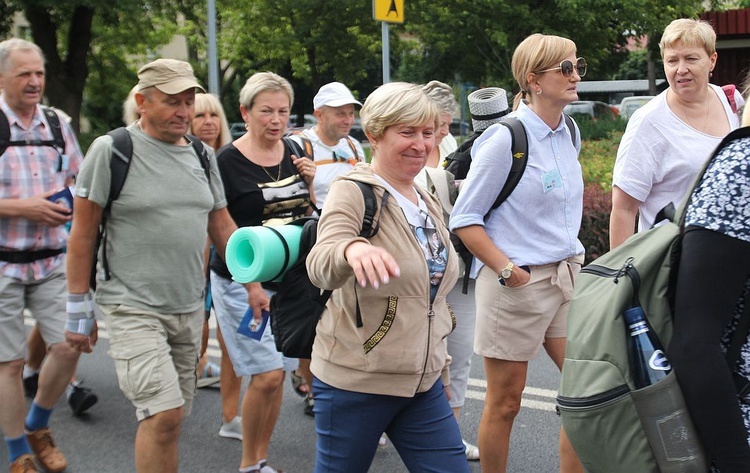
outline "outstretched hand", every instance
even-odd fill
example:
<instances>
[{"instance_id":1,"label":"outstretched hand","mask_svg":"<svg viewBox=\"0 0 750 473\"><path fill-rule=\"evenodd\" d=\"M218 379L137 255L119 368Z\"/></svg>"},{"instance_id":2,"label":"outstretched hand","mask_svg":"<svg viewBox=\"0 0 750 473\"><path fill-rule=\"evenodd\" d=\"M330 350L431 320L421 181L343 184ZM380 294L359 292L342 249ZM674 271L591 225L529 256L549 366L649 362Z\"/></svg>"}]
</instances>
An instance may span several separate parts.
<instances>
[{"instance_id":1,"label":"outstretched hand","mask_svg":"<svg viewBox=\"0 0 750 473\"><path fill-rule=\"evenodd\" d=\"M398 277L400 274L400 270L395 260L389 252L382 248L360 241L349 244L345 251L345 258L353 270L358 283L362 287L366 287L368 281L376 290L381 284L387 284L391 277Z\"/></svg>"}]
</instances>

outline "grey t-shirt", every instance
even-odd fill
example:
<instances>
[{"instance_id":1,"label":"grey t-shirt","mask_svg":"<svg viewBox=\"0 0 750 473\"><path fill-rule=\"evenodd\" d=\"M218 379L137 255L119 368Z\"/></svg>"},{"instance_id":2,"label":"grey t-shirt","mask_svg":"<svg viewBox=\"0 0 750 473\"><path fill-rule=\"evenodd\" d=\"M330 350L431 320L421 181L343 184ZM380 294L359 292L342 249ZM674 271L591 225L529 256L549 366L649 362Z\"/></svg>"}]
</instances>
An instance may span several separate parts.
<instances>
[{"instance_id":1,"label":"grey t-shirt","mask_svg":"<svg viewBox=\"0 0 750 473\"><path fill-rule=\"evenodd\" d=\"M214 154L209 150L211 182L209 187L206 176L192 145L172 145L157 140L147 135L134 124L128 127L133 144L133 155L129 171L119 198L113 202L107 224L107 259L111 277L109 281L103 280L100 270L97 279L96 302L103 304L121 304L162 313L179 314L196 310L201 306L204 285L203 266L203 251L206 241L208 216L211 211L227 206ZM76 182L76 195L90 200L103 207L107 202L110 186L110 163L112 139L106 135L96 139L88 150ZM101 248L98 260L101 266Z\"/></svg>"}]
</instances>

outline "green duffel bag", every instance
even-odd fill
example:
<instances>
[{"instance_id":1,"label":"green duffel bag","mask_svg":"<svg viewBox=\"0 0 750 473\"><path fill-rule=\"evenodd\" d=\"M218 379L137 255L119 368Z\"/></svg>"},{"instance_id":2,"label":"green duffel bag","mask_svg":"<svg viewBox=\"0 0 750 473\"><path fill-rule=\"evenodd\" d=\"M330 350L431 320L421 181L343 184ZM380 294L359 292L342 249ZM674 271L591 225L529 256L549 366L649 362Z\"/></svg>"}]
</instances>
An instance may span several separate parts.
<instances>
[{"instance_id":1,"label":"green duffel bag","mask_svg":"<svg viewBox=\"0 0 750 473\"><path fill-rule=\"evenodd\" d=\"M705 172L704 166L677 212L673 208L664 210L665 224L632 236L622 244L582 269L577 279L568 314L567 344L557 401L565 430L586 471L590 473L629 473L708 472L707 461L673 373L651 386L636 390L629 362L628 346L630 337L623 316L624 311L633 307L642 307L654 332L664 348L668 346L672 336L673 290L681 246L684 211L693 190ZM731 132L716 149L721 150L727 142L750 133L749 128Z\"/></svg>"},{"instance_id":2,"label":"green duffel bag","mask_svg":"<svg viewBox=\"0 0 750 473\"><path fill-rule=\"evenodd\" d=\"M633 305L634 296L645 310L652 327L664 345L668 344L672 334L672 322L668 291L673 255L679 244L679 226L671 222L654 229L636 234L622 245L583 268L578 277L568 316L568 339L557 401L565 430L588 473L660 473L635 408L631 394L634 385L628 359L628 332L621 313ZM639 280L631 281L629 274L638 275ZM633 286L641 282L638 290Z\"/></svg>"}]
</instances>

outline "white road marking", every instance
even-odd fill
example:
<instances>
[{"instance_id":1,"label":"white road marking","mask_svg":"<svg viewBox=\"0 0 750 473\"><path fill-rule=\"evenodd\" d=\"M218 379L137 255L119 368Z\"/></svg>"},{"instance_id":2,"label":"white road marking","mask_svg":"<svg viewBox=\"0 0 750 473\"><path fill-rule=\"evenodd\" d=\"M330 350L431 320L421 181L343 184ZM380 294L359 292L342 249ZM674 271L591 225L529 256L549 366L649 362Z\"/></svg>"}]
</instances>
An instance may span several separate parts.
<instances>
[{"instance_id":1,"label":"white road marking","mask_svg":"<svg viewBox=\"0 0 750 473\"><path fill-rule=\"evenodd\" d=\"M522 399L521 406L525 408L555 412L557 391L553 390L527 386L524 390ZM487 385L486 380L474 378L469 378L466 398L469 399L484 402ZM220 360L221 352L218 342L213 336L209 340L207 351L208 355L217 362ZM106 323L103 321L98 321L98 329L99 337L103 339L110 339L106 330ZM34 325L34 319L27 315L25 318L25 324L30 327ZM209 320L209 328L216 328L216 318L212 316Z\"/></svg>"},{"instance_id":2,"label":"white road marking","mask_svg":"<svg viewBox=\"0 0 750 473\"><path fill-rule=\"evenodd\" d=\"M523 392L521 406L526 408L549 411L555 412L557 391L553 390L526 386ZM468 386L466 398L484 401L487 385L486 380L473 378L468 379Z\"/></svg>"}]
</instances>

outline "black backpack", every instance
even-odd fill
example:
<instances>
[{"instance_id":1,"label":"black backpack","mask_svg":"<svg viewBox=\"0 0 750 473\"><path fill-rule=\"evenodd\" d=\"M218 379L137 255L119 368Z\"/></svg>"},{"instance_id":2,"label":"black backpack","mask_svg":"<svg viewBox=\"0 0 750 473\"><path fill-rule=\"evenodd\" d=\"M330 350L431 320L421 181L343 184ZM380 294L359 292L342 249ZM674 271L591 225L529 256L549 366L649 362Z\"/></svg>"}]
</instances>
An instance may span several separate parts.
<instances>
[{"instance_id":1,"label":"black backpack","mask_svg":"<svg viewBox=\"0 0 750 473\"><path fill-rule=\"evenodd\" d=\"M96 288L96 281L98 249L102 244L102 271L104 280L111 280L106 253L106 242L107 236L106 223L111 211L112 202L118 199L124 185L132 159L133 149L132 140L129 133L125 127L119 127L107 133L113 139L110 167L111 178L109 196L103 211L99 229L99 234L95 248L93 264L90 279L90 288ZM191 135L186 135L198 157L210 185L210 166L208 154L201 140Z\"/></svg>"},{"instance_id":2,"label":"black backpack","mask_svg":"<svg viewBox=\"0 0 750 473\"><path fill-rule=\"evenodd\" d=\"M309 278L306 267L306 258L316 241L317 233L318 217L314 216L295 220L291 224L303 225L300 239L299 258L286 272L270 302L271 326L277 350L287 357L310 359L317 324L333 291L320 289L313 285ZM359 235L369 239L376 235L379 229L379 218L375 220L378 209L377 198L371 186L354 180L362 192L365 204L365 208L361 230ZM382 197L380 208L385 208L390 194L386 191Z\"/></svg>"},{"instance_id":3,"label":"black backpack","mask_svg":"<svg viewBox=\"0 0 750 473\"><path fill-rule=\"evenodd\" d=\"M10 141L10 126L7 117L4 112L0 109L0 155L4 154L8 147L19 146L47 146L55 148L59 154L64 153L66 145L63 135L58 114L52 108L45 106L40 106L46 117L51 129L53 136L53 140L38 140L30 141L22 140Z\"/></svg>"},{"instance_id":4,"label":"black backpack","mask_svg":"<svg viewBox=\"0 0 750 473\"><path fill-rule=\"evenodd\" d=\"M470 152L474 142L481 135L484 130L475 131L464 141L451 154L446 157L445 169L453 175L455 179L465 179L468 173L472 160Z\"/></svg>"},{"instance_id":5,"label":"black backpack","mask_svg":"<svg viewBox=\"0 0 750 473\"><path fill-rule=\"evenodd\" d=\"M528 140L524 126L518 118L505 116L498 122L509 129L511 136L512 165L507 179L491 208L485 217L493 210L499 207L511 194L520 181L526 167L528 159ZM483 130L474 133L446 158L446 171L451 172L456 180L462 180L466 178L472 161L471 149L475 140L482 134ZM464 274L462 292L467 295L473 255L457 236L451 233L451 240L459 256L464 263L466 269ZM566 125L569 129L574 148L577 144L576 127L572 119L567 115L563 114Z\"/></svg>"}]
</instances>

